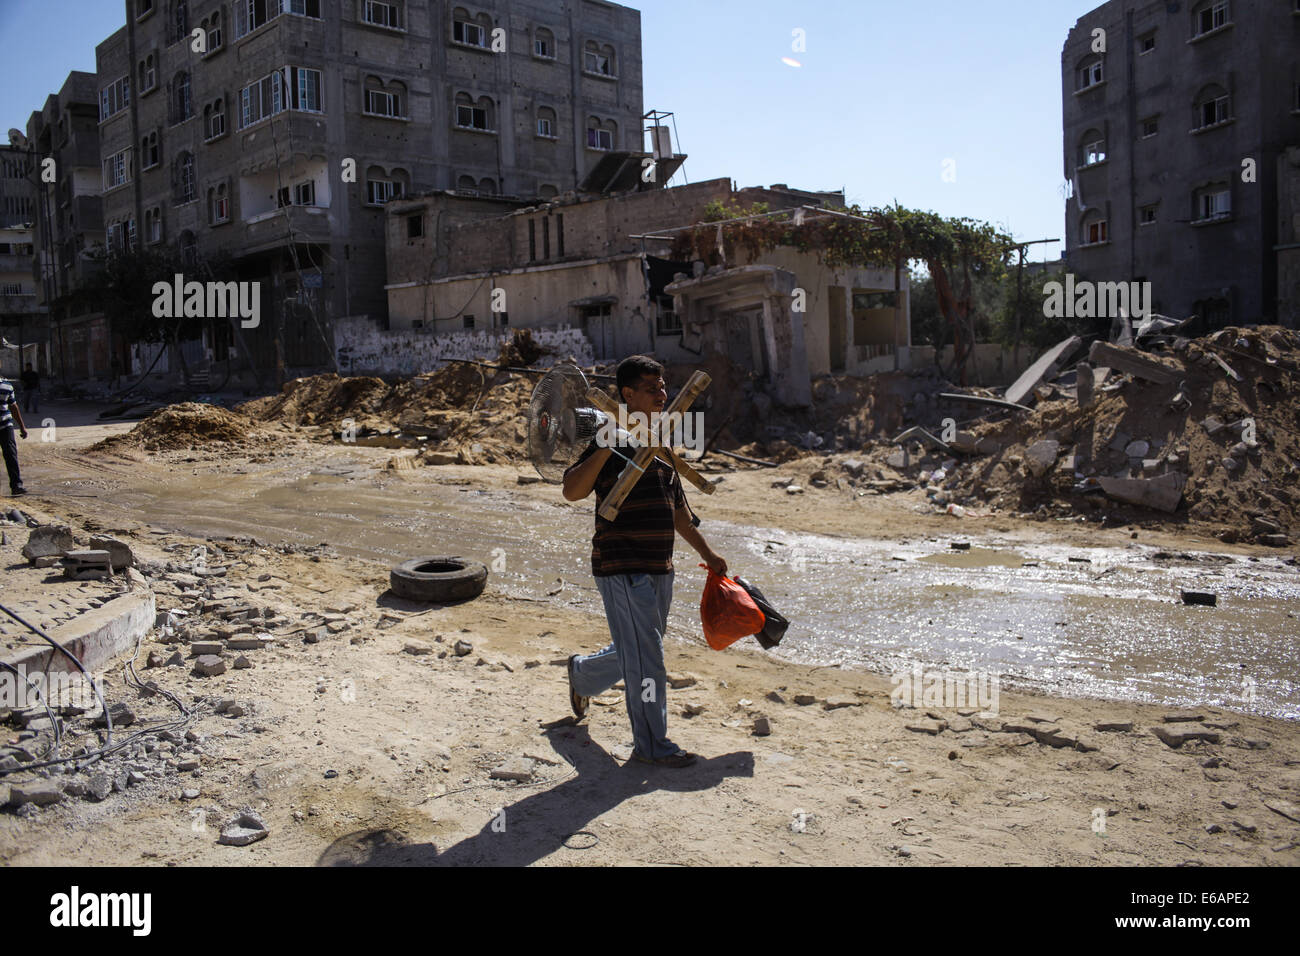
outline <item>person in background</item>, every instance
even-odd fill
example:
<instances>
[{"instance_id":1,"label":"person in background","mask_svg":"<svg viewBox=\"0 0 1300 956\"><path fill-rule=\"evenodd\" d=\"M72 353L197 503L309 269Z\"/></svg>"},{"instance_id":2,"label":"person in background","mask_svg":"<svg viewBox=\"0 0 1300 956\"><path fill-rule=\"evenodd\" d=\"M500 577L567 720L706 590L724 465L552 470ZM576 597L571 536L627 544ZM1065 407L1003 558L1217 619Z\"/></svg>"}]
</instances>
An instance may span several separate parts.
<instances>
[{"instance_id":1,"label":"person in background","mask_svg":"<svg viewBox=\"0 0 1300 956\"><path fill-rule=\"evenodd\" d=\"M15 437L15 415L17 419L16 426L24 440L28 437L13 385L4 379L0 379L0 447L8 474L12 495L17 496L28 493L22 484L17 457L17 445Z\"/></svg>"},{"instance_id":2,"label":"person in background","mask_svg":"<svg viewBox=\"0 0 1300 956\"><path fill-rule=\"evenodd\" d=\"M33 414L39 414L40 386L40 375L33 367L31 363L27 363L26 367L21 376L24 392L23 410Z\"/></svg>"}]
</instances>

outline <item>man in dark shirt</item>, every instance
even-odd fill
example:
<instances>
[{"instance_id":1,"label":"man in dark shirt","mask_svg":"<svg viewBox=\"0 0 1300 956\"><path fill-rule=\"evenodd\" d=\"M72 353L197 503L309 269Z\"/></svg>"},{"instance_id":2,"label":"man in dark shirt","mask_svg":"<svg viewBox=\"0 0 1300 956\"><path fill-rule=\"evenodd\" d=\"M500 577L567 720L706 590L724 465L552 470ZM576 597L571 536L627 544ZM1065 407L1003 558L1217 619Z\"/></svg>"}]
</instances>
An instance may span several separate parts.
<instances>
[{"instance_id":1,"label":"man in dark shirt","mask_svg":"<svg viewBox=\"0 0 1300 956\"><path fill-rule=\"evenodd\" d=\"M21 377L24 390L24 410L34 414L39 414L40 383L40 375L33 367L31 363L27 363Z\"/></svg>"},{"instance_id":2,"label":"man in dark shirt","mask_svg":"<svg viewBox=\"0 0 1300 956\"><path fill-rule=\"evenodd\" d=\"M671 599L674 574L672 557L676 534L681 534L713 571L725 574L727 563L711 549L693 525L678 473L656 457L641 475L612 522L601 517L598 510L635 451L625 443L616 449L594 440L564 475L563 494L568 501L581 501L595 489L597 497L591 568L603 600L613 642L595 654L569 658L570 698L576 718L583 717L590 699L622 680L634 739L634 760L675 767L689 766L697 756L681 749L667 738L666 672L662 646ZM647 356L633 356L620 363L616 375L617 393L631 413L651 414L663 411L667 399L662 365Z\"/></svg>"}]
</instances>

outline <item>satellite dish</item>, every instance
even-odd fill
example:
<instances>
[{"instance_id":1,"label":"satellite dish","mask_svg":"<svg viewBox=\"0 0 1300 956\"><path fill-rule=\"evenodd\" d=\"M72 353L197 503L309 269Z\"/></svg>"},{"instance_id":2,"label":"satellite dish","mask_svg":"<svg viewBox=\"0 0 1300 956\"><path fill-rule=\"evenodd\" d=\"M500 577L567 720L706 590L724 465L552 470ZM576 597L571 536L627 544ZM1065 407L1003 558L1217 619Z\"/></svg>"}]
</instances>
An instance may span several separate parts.
<instances>
[{"instance_id":1,"label":"satellite dish","mask_svg":"<svg viewBox=\"0 0 1300 956\"><path fill-rule=\"evenodd\" d=\"M28 145L27 139L23 133L17 128L11 128L7 131L10 144L15 147L24 148Z\"/></svg>"}]
</instances>

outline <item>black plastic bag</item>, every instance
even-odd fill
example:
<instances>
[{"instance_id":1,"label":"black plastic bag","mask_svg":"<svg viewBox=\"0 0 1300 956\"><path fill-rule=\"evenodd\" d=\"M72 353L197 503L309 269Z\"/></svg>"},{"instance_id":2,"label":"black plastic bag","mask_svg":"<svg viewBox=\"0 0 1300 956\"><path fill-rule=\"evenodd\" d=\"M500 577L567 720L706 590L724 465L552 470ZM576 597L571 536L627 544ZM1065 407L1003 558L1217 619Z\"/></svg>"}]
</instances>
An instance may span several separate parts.
<instances>
[{"instance_id":1,"label":"black plastic bag","mask_svg":"<svg viewBox=\"0 0 1300 956\"><path fill-rule=\"evenodd\" d=\"M789 626L789 621L769 603L759 588L739 576L733 576L733 580L744 588L766 617L764 627L754 635L764 649L771 649L779 644Z\"/></svg>"}]
</instances>

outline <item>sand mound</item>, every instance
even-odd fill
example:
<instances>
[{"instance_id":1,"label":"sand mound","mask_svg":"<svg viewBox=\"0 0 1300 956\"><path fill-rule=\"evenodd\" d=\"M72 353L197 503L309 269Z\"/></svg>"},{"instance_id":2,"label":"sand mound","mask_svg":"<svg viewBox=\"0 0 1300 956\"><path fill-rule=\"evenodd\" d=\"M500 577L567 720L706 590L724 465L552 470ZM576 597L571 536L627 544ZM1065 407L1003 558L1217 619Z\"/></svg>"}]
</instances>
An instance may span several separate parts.
<instances>
[{"instance_id":1,"label":"sand mound","mask_svg":"<svg viewBox=\"0 0 1300 956\"><path fill-rule=\"evenodd\" d=\"M116 452L131 449L150 451L166 451L218 444L248 444L266 440L270 437L262 434L255 422L243 415L218 406L198 403L182 403L162 408L139 423L129 432L111 437L92 446L88 450L94 452Z\"/></svg>"}]
</instances>

